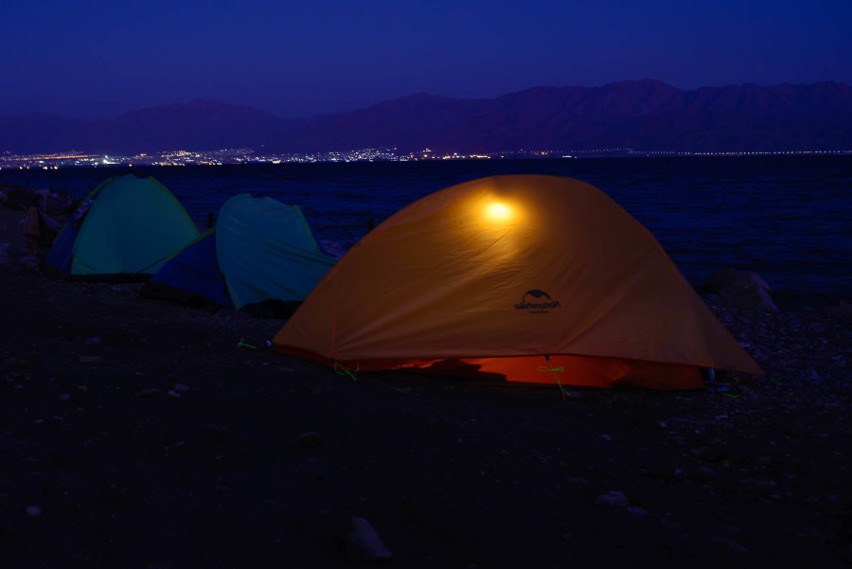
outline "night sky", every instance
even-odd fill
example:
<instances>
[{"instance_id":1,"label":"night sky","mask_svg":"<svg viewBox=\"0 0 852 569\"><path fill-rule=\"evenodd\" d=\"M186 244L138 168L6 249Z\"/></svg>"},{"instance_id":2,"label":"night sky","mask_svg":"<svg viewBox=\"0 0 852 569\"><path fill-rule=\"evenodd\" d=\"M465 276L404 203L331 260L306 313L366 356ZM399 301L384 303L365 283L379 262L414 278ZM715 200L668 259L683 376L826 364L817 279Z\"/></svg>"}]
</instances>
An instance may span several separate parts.
<instances>
[{"instance_id":1,"label":"night sky","mask_svg":"<svg viewBox=\"0 0 852 569\"><path fill-rule=\"evenodd\" d=\"M654 78L682 89L748 83L767 85L833 80L852 83L852 4L849 0L795 1L790 0L691 2L680 0L630 0L452 1L408 2L320 0L134 1L8 0L0 4L0 43L3 55L0 77L0 115L16 115L31 111L52 113L67 118L110 118L128 110L205 98L254 106L286 118L350 110L418 92L455 97L492 97L541 85L598 86L618 80Z\"/></svg>"}]
</instances>

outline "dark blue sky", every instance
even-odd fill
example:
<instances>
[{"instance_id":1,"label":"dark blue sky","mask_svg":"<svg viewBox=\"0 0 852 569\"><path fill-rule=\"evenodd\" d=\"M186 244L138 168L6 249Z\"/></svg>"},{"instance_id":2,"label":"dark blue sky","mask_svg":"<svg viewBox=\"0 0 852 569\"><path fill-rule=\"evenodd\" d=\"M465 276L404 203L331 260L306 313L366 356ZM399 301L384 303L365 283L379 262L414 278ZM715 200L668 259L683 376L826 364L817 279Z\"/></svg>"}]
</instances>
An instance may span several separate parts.
<instances>
[{"instance_id":1,"label":"dark blue sky","mask_svg":"<svg viewBox=\"0 0 852 569\"><path fill-rule=\"evenodd\" d=\"M540 85L598 86L617 80L654 78L683 89L746 83L766 85L834 80L852 83L852 0L794 1L789 0L690 2L682 0L401 1L361 0L159 1L7 0L0 5L0 115L15 115L30 111L48 112L69 118L109 118L127 110L204 98L254 106L287 118L348 110L419 92L456 97L491 97Z\"/></svg>"}]
</instances>

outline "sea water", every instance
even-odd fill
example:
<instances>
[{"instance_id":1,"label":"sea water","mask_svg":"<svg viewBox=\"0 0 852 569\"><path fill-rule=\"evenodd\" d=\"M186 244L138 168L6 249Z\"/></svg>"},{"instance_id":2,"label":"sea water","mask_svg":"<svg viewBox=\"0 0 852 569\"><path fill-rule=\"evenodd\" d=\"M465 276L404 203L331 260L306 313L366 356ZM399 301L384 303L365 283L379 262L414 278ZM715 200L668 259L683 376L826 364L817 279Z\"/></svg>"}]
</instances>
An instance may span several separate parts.
<instances>
[{"instance_id":1,"label":"sea water","mask_svg":"<svg viewBox=\"0 0 852 569\"><path fill-rule=\"evenodd\" d=\"M759 156L755 157L599 158L576 159L284 164L139 168L138 172L154 176L178 197L193 218L202 221L232 195L247 193L301 206L321 242L345 249L362 237L371 223L377 223L421 197L454 184L486 176L502 174L544 174L574 177L599 187L650 230L691 283L700 284L706 277L725 266L758 272L776 292L852 297L852 156ZM65 190L81 198L105 178L129 171L125 168L71 168L58 170L1 170L0 181Z\"/></svg>"}]
</instances>

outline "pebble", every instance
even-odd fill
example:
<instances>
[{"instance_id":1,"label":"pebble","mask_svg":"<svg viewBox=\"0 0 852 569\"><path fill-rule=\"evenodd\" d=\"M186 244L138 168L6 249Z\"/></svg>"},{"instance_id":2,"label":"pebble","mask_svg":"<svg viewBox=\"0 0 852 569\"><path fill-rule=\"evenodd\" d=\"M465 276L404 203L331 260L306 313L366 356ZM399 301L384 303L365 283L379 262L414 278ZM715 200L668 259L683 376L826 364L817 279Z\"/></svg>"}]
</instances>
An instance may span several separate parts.
<instances>
[{"instance_id":1,"label":"pebble","mask_svg":"<svg viewBox=\"0 0 852 569\"><path fill-rule=\"evenodd\" d=\"M595 500L595 505L611 508L623 508L629 506L629 500L623 492L618 490L612 490L604 494L598 495Z\"/></svg>"},{"instance_id":2,"label":"pebble","mask_svg":"<svg viewBox=\"0 0 852 569\"><path fill-rule=\"evenodd\" d=\"M23 256L19 261L19 264L29 269L36 269L40 264L39 258L34 255Z\"/></svg>"},{"instance_id":3,"label":"pebble","mask_svg":"<svg viewBox=\"0 0 852 569\"><path fill-rule=\"evenodd\" d=\"M37 370L40 366L37 362L28 359L16 358L8 358L3 360L2 370L10 372L25 372Z\"/></svg>"},{"instance_id":4,"label":"pebble","mask_svg":"<svg viewBox=\"0 0 852 569\"><path fill-rule=\"evenodd\" d=\"M691 450L691 454L707 462L719 462L725 457L725 453L721 449L714 447L698 447Z\"/></svg>"},{"instance_id":5,"label":"pebble","mask_svg":"<svg viewBox=\"0 0 852 569\"><path fill-rule=\"evenodd\" d=\"M774 489L777 487L777 482L773 480L769 479L755 478L744 478L739 482L744 486L749 486L755 489L758 489L766 491Z\"/></svg>"},{"instance_id":6,"label":"pebble","mask_svg":"<svg viewBox=\"0 0 852 569\"><path fill-rule=\"evenodd\" d=\"M323 444L323 440L320 434L315 432L303 432L299 437L299 441L301 446L305 448L317 448Z\"/></svg>"},{"instance_id":7,"label":"pebble","mask_svg":"<svg viewBox=\"0 0 852 569\"><path fill-rule=\"evenodd\" d=\"M688 476L691 481L701 484L706 484L718 481L718 473L713 469L707 466L699 466L699 467L691 471Z\"/></svg>"},{"instance_id":8,"label":"pebble","mask_svg":"<svg viewBox=\"0 0 852 569\"><path fill-rule=\"evenodd\" d=\"M729 549L737 553L743 554L747 554L749 551L748 547L736 541L729 539L722 539L721 542L725 544Z\"/></svg>"}]
</instances>

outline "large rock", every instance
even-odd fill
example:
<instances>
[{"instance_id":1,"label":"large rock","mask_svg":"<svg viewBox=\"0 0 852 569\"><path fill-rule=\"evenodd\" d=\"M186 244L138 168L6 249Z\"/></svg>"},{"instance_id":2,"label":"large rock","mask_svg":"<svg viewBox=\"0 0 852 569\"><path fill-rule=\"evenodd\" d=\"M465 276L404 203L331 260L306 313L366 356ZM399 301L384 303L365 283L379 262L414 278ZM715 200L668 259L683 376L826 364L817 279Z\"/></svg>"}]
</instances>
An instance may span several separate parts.
<instances>
[{"instance_id":1,"label":"large rock","mask_svg":"<svg viewBox=\"0 0 852 569\"><path fill-rule=\"evenodd\" d=\"M1 184L0 189L0 205L8 209L25 211L32 207L37 208L50 216L64 220L73 210L75 206L75 200L66 192L62 190L55 191L47 188L39 189L33 189L11 184Z\"/></svg>"},{"instance_id":2,"label":"large rock","mask_svg":"<svg viewBox=\"0 0 852 569\"><path fill-rule=\"evenodd\" d=\"M75 203L72 197L64 191L55 191L47 189L38 189L32 191L32 197L35 207L55 218L65 219L74 209Z\"/></svg>"},{"instance_id":3,"label":"large rock","mask_svg":"<svg viewBox=\"0 0 852 569\"><path fill-rule=\"evenodd\" d=\"M27 241L23 233L25 218L19 211L15 211L0 209L0 263L5 263L15 261L27 253Z\"/></svg>"},{"instance_id":4,"label":"large rock","mask_svg":"<svg viewBox=\"0 0 852 569\"><path fill-rule=\"evenodd\" d=\"M37 200L32 190L24 187L13 184L4 184L2 190L5 196L3 206L8 209L19 210L25 210L30 207L37 206Z\"/></svg>"},{"instance_id":5,"label":"large rock","mask_svg":"<svg viewBox=\"0 0 852 569\"><path fill-rule=\"evenodd\" d=\"M718 303L723 306L761 310L766 310L777 312L778 308L771 297L771 289L764 279L754 272L742 271L731 268L726 268L707 278L703 286L704 290L718 295Z\"/></svg>"}]
</instances>

